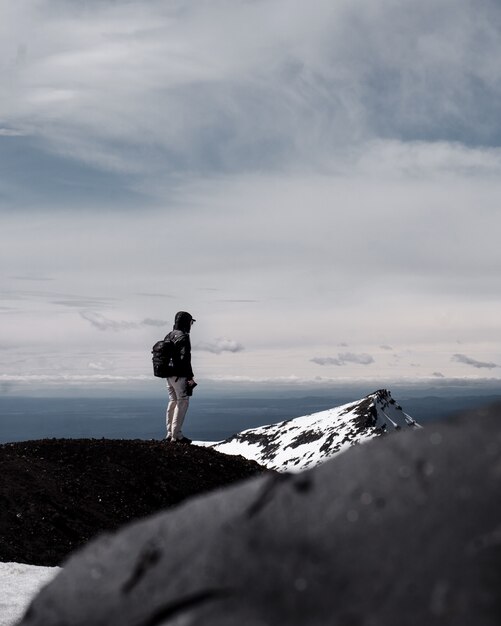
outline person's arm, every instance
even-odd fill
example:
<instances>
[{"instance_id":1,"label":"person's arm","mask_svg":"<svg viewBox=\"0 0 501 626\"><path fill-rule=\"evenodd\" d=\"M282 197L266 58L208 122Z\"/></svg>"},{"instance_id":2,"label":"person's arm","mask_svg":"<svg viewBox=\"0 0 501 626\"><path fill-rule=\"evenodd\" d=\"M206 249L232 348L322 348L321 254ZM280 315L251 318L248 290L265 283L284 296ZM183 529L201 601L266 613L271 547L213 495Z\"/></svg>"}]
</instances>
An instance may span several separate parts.
<instances>
[{"instance_id":1,"label":"person's arm","mask_svg":"<svg viewBox=\"0 0 501 626\"><path fill-rule=\"evenodd\" d=\"M191 360L191 345L190 338L188 334L186 334L183 339L180 350L180 360L184 374L188 379L189 381L193 380L194 374L192 369Z\"/></svg>"}]
</instances>

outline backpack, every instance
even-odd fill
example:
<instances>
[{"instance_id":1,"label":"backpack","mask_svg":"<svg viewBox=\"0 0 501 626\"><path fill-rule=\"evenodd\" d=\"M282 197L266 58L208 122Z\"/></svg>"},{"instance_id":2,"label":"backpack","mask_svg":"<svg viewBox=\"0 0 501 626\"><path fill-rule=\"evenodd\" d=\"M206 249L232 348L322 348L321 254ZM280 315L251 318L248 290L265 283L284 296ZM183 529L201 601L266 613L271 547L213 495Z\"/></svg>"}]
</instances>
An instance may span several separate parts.
<instances>
[{"instance_id":1,"label":"backpack","mask_svg":"<svg viewBox=\"0 0 501 626\"><path fill-rule=\"evenodd\" d=\"M168 336L163 340L157 341L152 348L152 359L154 376L162 378L167 378L170 374L171 369L174 365L174 360L176 355L175 344Z\"/></svg>"}]
</instances>

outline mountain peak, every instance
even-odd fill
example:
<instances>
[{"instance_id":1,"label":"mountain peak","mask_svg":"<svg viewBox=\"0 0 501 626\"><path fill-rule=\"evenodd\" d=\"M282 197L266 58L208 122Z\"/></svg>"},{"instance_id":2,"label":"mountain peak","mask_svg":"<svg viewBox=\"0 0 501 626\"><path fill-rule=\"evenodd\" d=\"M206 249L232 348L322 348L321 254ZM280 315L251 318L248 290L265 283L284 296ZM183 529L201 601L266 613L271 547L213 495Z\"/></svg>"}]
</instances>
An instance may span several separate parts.
<instances>
[{"instance_id":1,"label":"mountain peak","mask_svg":"<svg viewBox=\"0 0 501 626\"><path fill-rule=\"evenodd\" d=\"M418 426L414 419L405 413L402 408L393 398L390 391L385 389L379 389L356 403L356 407L350 408L353 405L347 405L347 413L354 413L359 416L360 420L365 427L373 427L382 431L381 434L407 426Z\"/></svg>"},{"instance_id":2,"label":"mountain peak","mask_svg":"<svg viewBox=\"0 0 501 626\"><path fill-rule=\"evenodd\" d=\"M411 418L393 398L389 390L379 389L360 400L320 412L265 426L242 431L223 441L210 446L221 452L238 455L254 460L268 468L280 471L300 471L314 466L352 446L393 431L408 427L419 428L418 424Z\"/></svg>"}]
</instances>

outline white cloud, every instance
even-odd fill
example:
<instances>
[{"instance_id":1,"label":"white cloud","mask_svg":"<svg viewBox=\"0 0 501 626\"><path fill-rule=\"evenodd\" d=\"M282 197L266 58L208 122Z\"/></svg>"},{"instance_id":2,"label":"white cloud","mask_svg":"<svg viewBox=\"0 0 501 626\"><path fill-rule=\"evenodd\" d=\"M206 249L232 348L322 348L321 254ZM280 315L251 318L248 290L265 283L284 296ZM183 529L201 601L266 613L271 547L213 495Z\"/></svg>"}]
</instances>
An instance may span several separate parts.
<instances>
[{"instance_id":1,"label":"white cloud","mask_svg":"<svg viewBox=\"0 0 501 626\"><path fill-rule=\"evenodd\" d=\"M146 326L159 327L163 327L169 324L169 322L162 320L148 318L144 318L140 323L140 325Z\"/></svg>"},{"instance_id":2,"label":"white cloud","mask_svg":"<svg viewBox=\"0 0 501 626\"><path fill-rule=\"evenodd\" d=\"M93 362L89 362L88 367L89 369L102 372L103 371L109 371L115 369L115 365L113 361L107 360L100 360L102 361Z\"/></svg>"},{"instance_id":3,"label":"white cloud","mask_svg":"<svg viewBox=\"0 0 501 626\"><path fill-rule=\"evenodd\" d=\"M165 321L148 318L138 322L119 320L114 320L106 317L101 314L92 312L81 311L80 316L87 321L94 327L101 331L111 330L116 332L124 330L131 330L140 328L146 326L163 327L169 324Z\"/></svg>"},{"instance_id":4,"label":"white cloud","mask_svg":"<svg viewBox=\"0 0 501 626\"><path fill-rule=\"evenodd\" d=\"M220 354L224 352L236 353L244 350L244 346L238 342L225 338L219 338L211 342L199 342L193 345L193 349L196 350L203 351L215 354Z\"/></svg>"},{"instance_id":5,"label":"white cloud","mask_svg":"<svg viewBox=\"0 0 501 626\"><path fill-rule=\"evenodd\" d=\"M328 365L343 366L347 364L352 363L363 365L369 365L375 362L373 357L371 355L364 353L359 354L351 353L341 353L336 357L316 357L311 360L312 362L323 366Z\"/></svg>"}]
</instances>

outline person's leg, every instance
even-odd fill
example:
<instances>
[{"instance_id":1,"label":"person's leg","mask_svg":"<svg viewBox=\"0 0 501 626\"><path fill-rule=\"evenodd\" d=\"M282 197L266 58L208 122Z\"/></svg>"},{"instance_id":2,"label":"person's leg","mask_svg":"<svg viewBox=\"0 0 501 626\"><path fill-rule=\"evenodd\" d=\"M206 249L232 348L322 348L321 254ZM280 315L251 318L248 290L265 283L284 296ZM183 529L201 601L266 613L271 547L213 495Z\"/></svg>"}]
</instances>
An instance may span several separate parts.
<instances>
[{"instance_id":1,"label":"person's leg","mask_svg":"<svg viewBox=\"0 0 501 626\"><path fill-rule=\"evenodd\" d=\"M189 404L189 397L187 394L187 378L185 377L169 378L169 384L173 387L176 398L176 405L173 410L171 426L171 432L172 440L179 440L183 438L182 428Z\"/></svg>"},{"instance_id":2,"label":"person's leg","mask_svg":"<svg viewBox=\"0 0 501 626\"><path fill-rule=\"evenodd\" d=\"M172 383L176 380L176 377L170 377L166 379L166 381L168 390L169 400L166 413L166 430L167 434L166 438L171 440L172 436L172 427L174 414L177 406L177 397L175 388Z\"/></svg>"}]
</instances>

